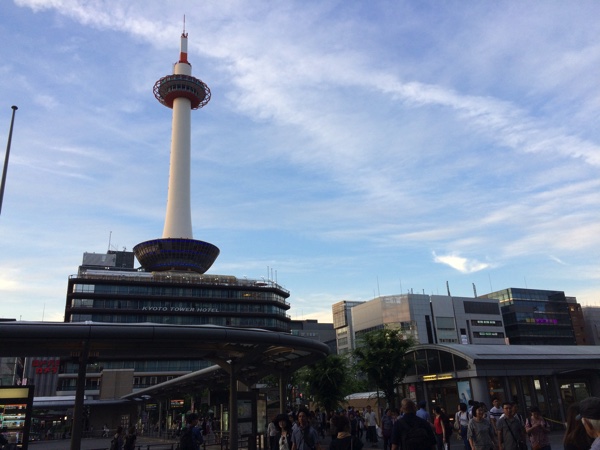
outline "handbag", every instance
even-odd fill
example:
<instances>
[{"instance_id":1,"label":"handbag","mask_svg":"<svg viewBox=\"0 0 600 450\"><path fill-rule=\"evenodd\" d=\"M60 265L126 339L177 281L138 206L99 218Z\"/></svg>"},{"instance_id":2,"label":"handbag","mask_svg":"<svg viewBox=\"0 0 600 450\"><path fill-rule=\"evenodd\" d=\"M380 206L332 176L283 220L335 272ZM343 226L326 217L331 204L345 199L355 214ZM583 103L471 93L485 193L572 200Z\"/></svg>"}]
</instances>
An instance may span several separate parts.
<instances>
[{"instance_id":1,"label":"handbag","mask_svg":"<svg viewBox=\"0 0 600 450\"><path fill-rule=\"evenodd\" d=\"M528 446L527 446L526 442L516 438L510 427L508 423L506 423L506 425L510 433L515 441L517 442L518 450L528 450Z\"/></svg>"},{"instance_id":2,"label":"handbag","mask_svg":"<svg viewBox=\"0 0 600 450\"><path fill-rule=\"evenodd\" d=\"M460 429L460 414L458 411L455 416L454 429L457 431L461 430Z\"/></svg>"}]
</instances>

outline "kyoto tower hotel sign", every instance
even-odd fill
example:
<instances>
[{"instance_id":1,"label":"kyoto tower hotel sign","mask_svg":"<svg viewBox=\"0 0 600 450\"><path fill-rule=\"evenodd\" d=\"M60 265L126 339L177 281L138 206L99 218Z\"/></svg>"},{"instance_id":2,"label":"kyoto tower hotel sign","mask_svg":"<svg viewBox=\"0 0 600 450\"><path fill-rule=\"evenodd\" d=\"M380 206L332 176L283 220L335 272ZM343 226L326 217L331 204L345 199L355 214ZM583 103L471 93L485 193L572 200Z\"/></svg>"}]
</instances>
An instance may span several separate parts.
<instances>
[{"instance_id":1,"label":"kyoto tower hotel sign","mask_svg":"<svg viewBox=\"0 0 600 450\"><path fill-rule=\"evenodd\" d=\"M201 108L209 102L211 94L207 84L191 75L191 66L187 59L187 34L184 30L181 36L180 60L175 64L173 73L158 80L154 86L154 94L159 102L173 110L170 167L166 216L162 238L143 242L134 247L135 256L146 271L191 271L204 274L219 256L219 249L210 243L193 239L192 230L190 195L191 129L191 110Z\"/></svg>"}]
</instances>

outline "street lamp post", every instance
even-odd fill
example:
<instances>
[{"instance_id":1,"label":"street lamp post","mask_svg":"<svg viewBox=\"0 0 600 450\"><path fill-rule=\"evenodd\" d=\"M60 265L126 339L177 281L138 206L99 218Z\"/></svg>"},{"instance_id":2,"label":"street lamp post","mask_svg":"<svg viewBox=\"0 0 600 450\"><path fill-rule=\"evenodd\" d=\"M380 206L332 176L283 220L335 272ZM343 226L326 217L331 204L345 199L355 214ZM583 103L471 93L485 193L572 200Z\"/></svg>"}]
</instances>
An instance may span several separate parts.
<instances>
[{"instance_id":1,"label":"street lamp post","mask_svg":"<svg viewBox=\"0 0 600 450\"><path fill-rule=\"evenodd\" d=\"M6 178L10 151L14 123L15 113L18 107L13 105L11 110L13 110L9 132L6 152L2 175L2 178L0 186L0 214L1 212L5 187Z\"/></svg>"}]
</instances>

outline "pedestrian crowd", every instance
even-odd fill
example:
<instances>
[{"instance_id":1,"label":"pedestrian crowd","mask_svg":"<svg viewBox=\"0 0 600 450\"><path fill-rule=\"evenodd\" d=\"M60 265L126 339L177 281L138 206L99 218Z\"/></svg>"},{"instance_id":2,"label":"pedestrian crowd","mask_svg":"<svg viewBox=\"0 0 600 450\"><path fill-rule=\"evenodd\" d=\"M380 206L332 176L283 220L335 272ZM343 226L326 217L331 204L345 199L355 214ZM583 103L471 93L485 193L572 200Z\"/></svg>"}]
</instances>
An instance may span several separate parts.
<instances>
[{"instance_id":1,"label":"pedestrian crowd","mask_svg":"<svg viewBox=\"0 0 600 450\"><path fill-rule=\"evenodd\" d=\"M493 397L491 409L483 402L472 401L460 403L452 419L443 408L437 406L428 411L426 402L422 401L418 405L411 399L402 400L400 409L386 409L379 420L369 405L362 411L351 407L347 409L329 413L320 410L310 411L303 407L296 411L276 415L267 426L268 450L326 450L321 445L326 435L331 438L329 450L361 450L367 443L376 448L380 439L383 443L382 450L449 450L452 436L462 442L465 450L552 450L549 437L551 430L550 422L543 417L538 406L531 406L527 415L521 413L517 402L503 402ZM600 398L591 397L571 406L568 410L564 440L564 450L600 450Z\"/></svg>"}]
</instances>

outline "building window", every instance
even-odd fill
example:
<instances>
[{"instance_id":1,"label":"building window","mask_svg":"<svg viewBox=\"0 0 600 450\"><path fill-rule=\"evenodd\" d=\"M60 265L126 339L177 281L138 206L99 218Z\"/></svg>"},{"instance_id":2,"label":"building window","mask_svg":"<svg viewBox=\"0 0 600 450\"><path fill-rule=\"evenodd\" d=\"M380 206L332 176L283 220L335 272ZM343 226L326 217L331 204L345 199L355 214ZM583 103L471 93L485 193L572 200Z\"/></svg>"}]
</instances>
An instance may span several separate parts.
<instances>
[{"instance_id":1,"label":"building window","mask_svg":"<svg viewBox=\"0 0 600 450\"><path fill-rule=\"evenodd\" d=\"M481 332L475 331L474 333L473 331L473 336L477 338L502 338L502 340L505 336L503 332Z\"/></svg>"},{"instance_id":2,"label":"building window","mask_svg":"<svg viewBox=\"0 0 600 450\"><path fill-rule=\"evenodd\" d=\"M463 302L465 313L470 314L479 314L496 315L500 315L500 311L499 304L491 302L471 301L465 301Z\"/></svg>"}]
</instances>

